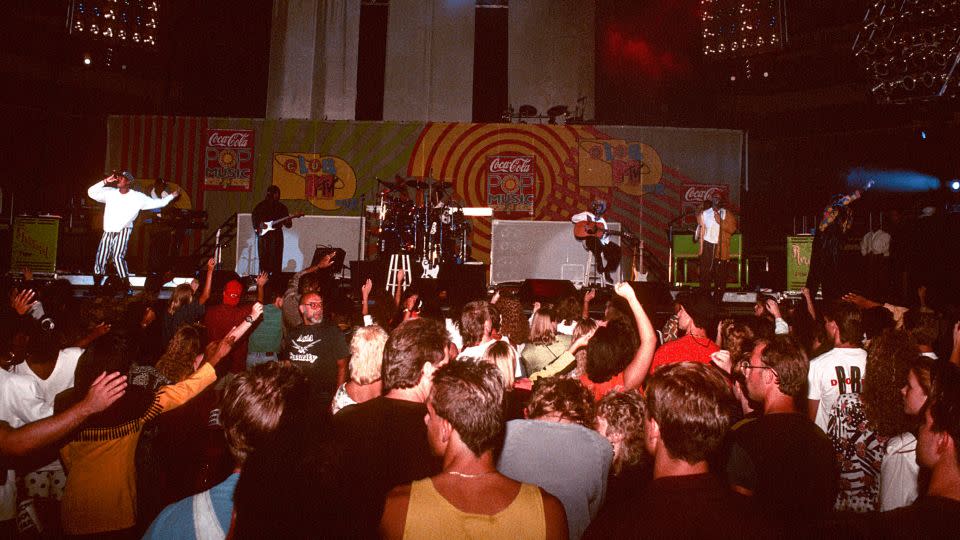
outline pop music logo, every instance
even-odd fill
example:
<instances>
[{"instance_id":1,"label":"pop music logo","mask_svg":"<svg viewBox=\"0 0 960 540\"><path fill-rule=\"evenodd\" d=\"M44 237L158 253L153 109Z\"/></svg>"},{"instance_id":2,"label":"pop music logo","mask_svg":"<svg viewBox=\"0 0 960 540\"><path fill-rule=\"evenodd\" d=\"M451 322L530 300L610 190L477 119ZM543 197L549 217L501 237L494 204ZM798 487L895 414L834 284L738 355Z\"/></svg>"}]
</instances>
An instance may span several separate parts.
<instances>
[{"instance_id":1,"label":"pop music logo","mask_svg":"<svg viewBox=\"0 0 960 540\"><path fill-rule=\"evenodd\" d=\"M207 140L204 156L204 189L211 190L247 191L252 190L252 180L254 164L254 131L250 130L216 129L208 129Z\"/></svg>"},{"instance_id":2,"label":"pop music logo","mask_svg":"<svg viewBox=\"0 0 960 540\"><path fill-rule=\"evenodd\" d=\"M535 187L536 175L535 156L519 155L498 155L487 157L487 206L493 208L494 212L503 213L525 213L532 214L534 210Z\"/></svg>"}]
</instances>

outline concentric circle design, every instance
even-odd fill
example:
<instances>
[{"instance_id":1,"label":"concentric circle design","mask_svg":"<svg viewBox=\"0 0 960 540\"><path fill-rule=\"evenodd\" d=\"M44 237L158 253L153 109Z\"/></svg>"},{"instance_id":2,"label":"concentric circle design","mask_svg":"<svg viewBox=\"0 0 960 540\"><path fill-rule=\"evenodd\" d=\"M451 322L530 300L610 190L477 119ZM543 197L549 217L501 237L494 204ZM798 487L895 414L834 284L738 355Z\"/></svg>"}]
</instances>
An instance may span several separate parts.
<instances>
[{"instance_id":1,"label":"concentric circle design","mask_svg":"<svg viewBox=\"0 0 960 540\"><path fill-rule=\"evenodd\" d=\"M456 197L462 200L465 206L487 206L487 157L492 156L533 156L536 174L535 209L531 220L567 220L572 213L585 208L593 194L580 188L577 184L576 142L579 137L591 138L591 134L576 126L523 125L507 124L459 124L433 123L426 125L412 153L407 172L409 176L427 176L452 182ZM472 239L473 255L488 262L491 245L491 218L475 218Z\"/></svg>"}]
</instances>

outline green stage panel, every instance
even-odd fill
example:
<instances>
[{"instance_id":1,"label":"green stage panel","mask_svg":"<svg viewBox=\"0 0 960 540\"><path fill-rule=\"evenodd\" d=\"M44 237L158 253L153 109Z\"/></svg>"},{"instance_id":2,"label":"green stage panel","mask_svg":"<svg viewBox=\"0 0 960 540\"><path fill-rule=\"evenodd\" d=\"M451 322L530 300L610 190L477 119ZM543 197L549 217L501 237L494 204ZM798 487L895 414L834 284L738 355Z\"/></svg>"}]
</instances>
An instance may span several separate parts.
<instances>
[{"instance_id":1,"label":"green stage panel","mask_svg":"<svg viewBox=\"0 0 960 540\"><path fill-rule=\"evenodd\" d=\"M807 277L810 270L810 263L812 251L813 236L807 235L799 235L797 236L788 236L786 240L787 244L786 248L787 264L787 290L798 290L805 286Z\"/></svg>"},{"instance_id":2,"label":"green stage panel","mask_svg":"<svg viewBox=\"0 0 960 540\"><path fill-rule=\"evenodd\" d=\"M694 241L692 234L674 234L672 248L673 282L681 286L699 286L699 268L698 243ZM727 288L742 288L744 266L742 258L742 236L739 232L731 237L730 255L731 263L727 277Z\"/></svg>"}]
</instances>

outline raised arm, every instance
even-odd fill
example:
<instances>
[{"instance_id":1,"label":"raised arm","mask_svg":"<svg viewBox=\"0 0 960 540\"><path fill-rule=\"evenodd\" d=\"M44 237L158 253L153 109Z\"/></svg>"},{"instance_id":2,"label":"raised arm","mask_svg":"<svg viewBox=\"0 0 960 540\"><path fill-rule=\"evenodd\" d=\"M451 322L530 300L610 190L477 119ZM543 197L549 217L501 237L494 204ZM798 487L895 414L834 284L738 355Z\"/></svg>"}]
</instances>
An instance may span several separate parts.
<instances>
[{"instance_id":1,"label":"raised arm","mask_svg":"<svg viewBox=\"0 0 960 540\"><path fill-rule=\"evenodd\" d=\"M111 175L89 187L87 193L90 198L101 203L106 203L106 194L108 193L108 189L113 189L117 181L116 175Z\"/></svg>"},{"instance_id":2,"label":"raised arm","mask_svg":"<svg viewBox=\"0 0 960 540\"><path fill-rule=\"evenodd\" d=\"M264 287L267 282L269 277L267 272L263 271L256 277L257 291L257 302L263 305L264 297Z\"/></svg>"},{"instance_id":3,"label":"raised arm","mask_svg":"<svg viewBox=\"0 0 960 540\"><path fill-rule=\"evenodd\" d=\"M582 304L581 319L590 319L589 308L590 302L595 298L596 294L596 290L591 287L584 295Z\"/></svg>"},{"instance_id":4,"label":"raised arm","mask_svg":"<svg viewBox=\"0 0 960 540\"><path fill-rule=\"evenodd\" d=\"M179 190L157 199L153 199L147 195L141 193L140 202L140 206L141 210L152 210L165 207L179 196Z\"/></svg>"},{"instance_id":5,"label":"raised arm","mask_svg":"<svg viewBox=\"0 0 960 540\"><path fill-rule=\"evenodd\" d=\"M207 262L205 280L203 289L197 301L199 305L204 305L208 301L211 294L212 280L213 272L216 265L216 262L214 258L210 258Z\"/></svg>"},{"instance_id":6,"label":"raised arm","mask_svg":"<svg viewBox=\"0 0 960 540\"><path fill-rule=\"evenodd\" d=\"M25 456L39 449L52 445L80 426L88 417L107 408L124 394L126 386L126 377L115 372L108 375L104 373L99 376L90 387L85 398L61 413L25 425L14 429L4 422L0 422L0 456L19 457Z\"/></svg>"},{"instance_id":7,"label":"raised arm","mask_svg":"<svg viewBox=\"0 0 960 540\"><path fill-rule=\"evenodd\" d=\"M640 344L633 358L624 371L624 384L627 389L633 389L641 386L647 373L649 372L657 342L655 331L649 318L636 296L635 292L629 282L620 282L615 287L615 292L627 301L634 316L634 320L640 336Z\"/></svg>"}]
</instances>

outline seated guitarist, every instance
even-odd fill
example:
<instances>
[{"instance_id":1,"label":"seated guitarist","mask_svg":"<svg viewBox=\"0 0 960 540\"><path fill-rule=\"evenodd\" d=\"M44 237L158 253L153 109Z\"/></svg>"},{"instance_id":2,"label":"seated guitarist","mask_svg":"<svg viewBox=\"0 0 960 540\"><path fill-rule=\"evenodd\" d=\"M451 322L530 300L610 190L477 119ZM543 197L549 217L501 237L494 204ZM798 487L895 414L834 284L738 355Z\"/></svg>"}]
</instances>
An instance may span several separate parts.
<instances>
[{"instance_id":1,"label":"seated guitarist","mask_svg":"<svg viewBox=\"0 0 960 540\"><path fill-rule=\"evenodd\" d=\"M278 227L257 238L259 263L261 272L267 272L271 277L281 273L284 243L282 230ZM254 227L258 233L265 228L265 224L288 216L289 212L287 207L280 202L280 188L272 184L267 189L265 199L256 205L251 216ZM292 226L292 220L287 220L282 225L288 228Z\"/></svg>"},{"instance_id":2,"label":"seated guitarist","mask_svg":"<svg viewBox=\"0 0 960 540\"><path fill-rule=\"evenodd\" d=\"M618 269L621 257L620 245L612 241L610 235L606 233L606 222L603 216L607 209L607 202L601 198L591 203L591 211L585 211L571 216L571 221L576 224L582 222L595 223L595 226L587 225L586 230L587 235L583 239L585 248L592 252L596 262L597 271L603 273L608 281L613 282L612 273Z\"/></svg>"}]
</instances>

